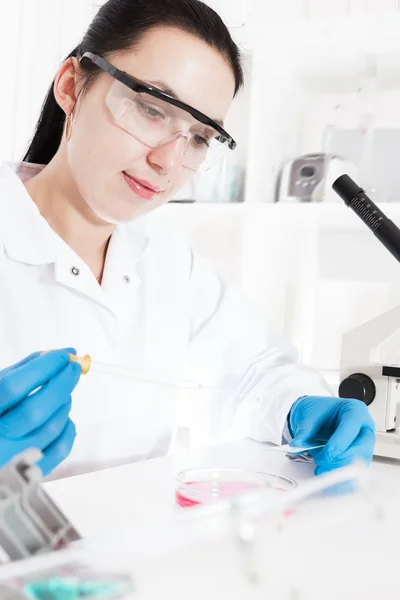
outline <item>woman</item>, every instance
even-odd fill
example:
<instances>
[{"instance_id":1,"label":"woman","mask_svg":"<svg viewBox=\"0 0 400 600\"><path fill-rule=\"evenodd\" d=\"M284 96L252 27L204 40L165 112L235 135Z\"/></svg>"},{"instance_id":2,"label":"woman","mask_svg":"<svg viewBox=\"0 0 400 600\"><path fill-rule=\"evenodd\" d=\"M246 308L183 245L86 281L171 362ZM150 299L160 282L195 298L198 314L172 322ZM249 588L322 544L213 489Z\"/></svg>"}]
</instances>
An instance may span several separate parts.
<instances>
[{"instance_id":1,"label":"woman","mask_svg":"<svg viewBox=\"0 0 400 600\"><path fill-rule=\"evenodd\" d=\"M218 405L224 421L254 439L281 443L283 436L299 444L315 437L330 441L315 457L317 474L348 463L356 456L371 461L374 442L374 427L364 403L333 398L329 389L319 375L297 364L294 351L273 333L263 329L239 297L155 212L201 167L211 165L225 152L231 152L236 144L223 127L224 116L243 81L239 51L216 13L197 0L109 0L100 10L82 40L60 68L46 98L33 140L17 174L4 164L0 172L0 257L2 334L0 338L1 360L4 367L28 355L24 362L3 371L0 378L0 458L2 463L28 446L37 446L43 451L42 472L58 477L166 453L174 430L176 398L170 389L151 388L151 393L129 382L103 376L83 378L70 398L80 376L80 366L69 362L69 345L99 361L123 365L157 379L179 379L188 374L197 381L227 390ZM66 347L46 354L33 351Z\"/></svg>"}]
</instances>

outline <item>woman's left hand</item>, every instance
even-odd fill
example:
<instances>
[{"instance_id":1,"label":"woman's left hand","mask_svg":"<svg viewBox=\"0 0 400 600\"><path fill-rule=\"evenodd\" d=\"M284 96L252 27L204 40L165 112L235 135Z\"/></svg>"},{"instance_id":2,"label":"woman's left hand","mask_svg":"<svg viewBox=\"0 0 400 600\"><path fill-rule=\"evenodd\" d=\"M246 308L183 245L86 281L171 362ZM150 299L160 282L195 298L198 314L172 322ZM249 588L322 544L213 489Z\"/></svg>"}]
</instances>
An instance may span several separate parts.
<instances>
[{"instance_id":1,"label":"woman's left hand","mask_svg":"<svg viewBox=\"0 0 400 600\"><path fill-rule=\"evenodd\" d=\"M318 397L306 396L296 401L293 405L288 418L289 429L293 438L291 445L296 446L305 446L326 442L324 448L309 452L314 458L316 465L315 474L319 475L334 469L350 465L359 458L369 465L372 461L375 442L375 426L367 407L361 400L324 397Z\"/></svg>"}]
</instances>

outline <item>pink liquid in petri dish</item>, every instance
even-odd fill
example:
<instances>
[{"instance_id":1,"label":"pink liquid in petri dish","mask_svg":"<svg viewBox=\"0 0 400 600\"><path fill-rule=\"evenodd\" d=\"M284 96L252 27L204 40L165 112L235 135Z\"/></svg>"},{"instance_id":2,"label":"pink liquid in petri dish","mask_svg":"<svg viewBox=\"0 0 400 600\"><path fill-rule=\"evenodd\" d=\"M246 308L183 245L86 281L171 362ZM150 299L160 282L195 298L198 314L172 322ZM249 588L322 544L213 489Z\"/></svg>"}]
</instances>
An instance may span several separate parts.
<instances>
[{"instance_id":1,"label":"pink liquid in petri dish","mask_svg":"<svg viewBox=\"0 0 400 600\"><path fill-rule=\"evenodd\" d=\"M189 482L185 483L185 486L196 486L196 488L193 492L193 496L197 496L203 498L202 500L195 500L191 497L190 490L181 489L177 489L175 494L177 503L184 508L195 506L205 503L211 502L216 499L231 496L238 495L244 492L252 490L260 489L259 485L252 483L230 482L218 482L216 489L215 488L215 483L208 481L203 481L199 482Z\"/></svg>"}]
</instances>

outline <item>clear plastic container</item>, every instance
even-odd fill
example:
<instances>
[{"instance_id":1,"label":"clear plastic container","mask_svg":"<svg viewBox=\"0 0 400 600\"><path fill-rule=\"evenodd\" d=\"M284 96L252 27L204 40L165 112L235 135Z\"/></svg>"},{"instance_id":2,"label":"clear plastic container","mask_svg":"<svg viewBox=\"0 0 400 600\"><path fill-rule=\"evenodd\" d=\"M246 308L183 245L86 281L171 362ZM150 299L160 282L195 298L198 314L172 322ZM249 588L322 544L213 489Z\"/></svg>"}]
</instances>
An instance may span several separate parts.
<instances>
[{"instance_id":1,"label":"clear plastic container","mask_svg":"<svg viewBox=\"0 0 400 600\"><path fill-rule=\"evenodd\" d=\"M282 491L288 491L294 489L297 485L295 481L287 477L265 472L255 472L243 469L215 468L201 468L185 470L177 475L175 493L177 503L184 508L204 504L208 504L216 502L221 499L238 496L246 493L270 489Z\"/></svg>"}]
</instances>

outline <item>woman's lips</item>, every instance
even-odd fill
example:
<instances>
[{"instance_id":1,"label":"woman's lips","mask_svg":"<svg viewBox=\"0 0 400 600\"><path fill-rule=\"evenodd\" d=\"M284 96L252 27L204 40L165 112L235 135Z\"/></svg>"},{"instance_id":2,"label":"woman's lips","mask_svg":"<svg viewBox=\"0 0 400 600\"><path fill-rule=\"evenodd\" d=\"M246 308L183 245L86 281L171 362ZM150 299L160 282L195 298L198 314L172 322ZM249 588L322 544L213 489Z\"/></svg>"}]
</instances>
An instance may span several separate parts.
<instances>
[{"instance_id":1,"label":"woman's lips","mask_svg":"<svg viewBox=\"0 0 400 600\"><path fill-rule=\"evenodd\" d=\"M149 183L143 180L137 179L129 176L123 171L124 178L127 183L132 191L138 196L146 200L150 200L154 198L161 190L156 189Z\"/></svg>"}]
</instances>

